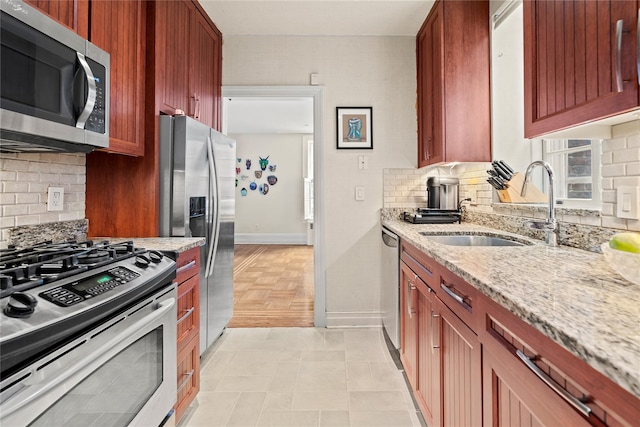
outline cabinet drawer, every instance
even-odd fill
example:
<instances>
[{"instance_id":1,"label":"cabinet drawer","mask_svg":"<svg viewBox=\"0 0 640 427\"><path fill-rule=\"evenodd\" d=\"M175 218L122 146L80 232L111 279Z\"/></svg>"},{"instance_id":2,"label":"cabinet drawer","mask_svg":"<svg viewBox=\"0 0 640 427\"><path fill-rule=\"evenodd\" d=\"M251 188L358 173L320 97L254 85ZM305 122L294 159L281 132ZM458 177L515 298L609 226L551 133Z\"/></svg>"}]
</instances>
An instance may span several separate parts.
<instances>
[{"instance_id":1,"label":"cabinet drawer","mask_svg":"<svg viewBox=\"0 0 640 427\"><path fill-rule=\"evenodd\" d=\"M177 359L177 384L176 417L176 424L178 423L191 403L195 398L199 390L200 384L200 363L199 340L196 336L194 339L190 340L186 346L182 350L178 352Z\"/></svg>"},{"instance_id":2,"label":"cabinet drawer","mask_svg":"<svg viewBox=\"0 0 640 427\"><path fill-rule=\"evenodd\" d=\"M178 286L177 317L177 336L178 348L185 343L193 338L193 336L199 336L200 309L199 278L199 274L190 278Z\"/></svg>"},{"instance_id":3,"label":"cabinet drawer","mask_svg":"<svg viewBox=\"0 0 640 427\"><path fill-rule=\"evenodd\" d=\"M410 269L414 271L417 276L429 287L435 290L439 283L439 264L416 248L404 242L401 242L401 259Z\"/></svg>"},{"instance_id":4,"label":"cabinet drawer","mask_svg":"<svg viewBox=\"0 0 640 427\"><path fill-rule=\"evenodd\" d=\"M481 296L479 291L462 279L448 270L444 268L440 270L439 282L435 288L433 288L438 296L447 307L452 311L472 329L477 332L482 326L483 316L481 312Z\"/></svg>"},{"instance_id":5,"label":"cabinet drawer","mask_svg":"<svg viewBox=\"0 0 640 427\"><path fill-rule=\"evenodd\" d=\"M177 271L176 274L176 282L180 284L189 278L199 273L200 265L200 247L195 247L184 252L179 255L176 264Z\"/></svg>"}]
</instances>

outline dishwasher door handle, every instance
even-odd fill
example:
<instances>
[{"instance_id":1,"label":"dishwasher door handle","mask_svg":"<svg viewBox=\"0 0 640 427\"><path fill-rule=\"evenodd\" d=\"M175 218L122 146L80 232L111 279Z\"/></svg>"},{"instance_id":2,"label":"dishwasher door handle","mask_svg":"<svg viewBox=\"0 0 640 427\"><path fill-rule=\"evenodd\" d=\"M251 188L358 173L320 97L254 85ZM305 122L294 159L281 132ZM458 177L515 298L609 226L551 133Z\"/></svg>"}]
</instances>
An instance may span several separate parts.
<instances>
[{"instance_id":1,"label":"dishwasher door handle","mask_svg":"<svg viewBox=\"0 0 640 427\"><path fill-rule=\"evenodd\" d=\"M385 245L391 247L395 248L398 247L398 236L392 233L386 229L382 227L382 238Z\"/></svg>"}]
</instances>

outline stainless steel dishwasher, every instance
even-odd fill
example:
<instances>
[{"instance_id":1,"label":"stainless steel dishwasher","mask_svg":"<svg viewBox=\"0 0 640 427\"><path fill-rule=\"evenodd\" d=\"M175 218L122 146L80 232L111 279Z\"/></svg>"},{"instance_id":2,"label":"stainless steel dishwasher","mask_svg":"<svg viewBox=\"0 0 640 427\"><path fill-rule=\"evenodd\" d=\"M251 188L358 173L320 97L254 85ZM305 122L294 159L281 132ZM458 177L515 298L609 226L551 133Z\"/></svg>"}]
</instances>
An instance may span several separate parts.
<instances>
[{"instance_id":1,"label":"stainless steel dishwasher","mask_svg":"<svg viewBox=\"0 0 640 427\"><path fill-rule=\"evenodd\" d=\"M400 298L399 294L400 286L400 270L399 266L400 252L399 240L398 236L383 226L382 231L383 248L382 261L382 276L381 305L383 316L383 326L389 338L396 349L399 349L400 339L400 321L399 317L400 303Z\"/></svg>"}]
</instances>

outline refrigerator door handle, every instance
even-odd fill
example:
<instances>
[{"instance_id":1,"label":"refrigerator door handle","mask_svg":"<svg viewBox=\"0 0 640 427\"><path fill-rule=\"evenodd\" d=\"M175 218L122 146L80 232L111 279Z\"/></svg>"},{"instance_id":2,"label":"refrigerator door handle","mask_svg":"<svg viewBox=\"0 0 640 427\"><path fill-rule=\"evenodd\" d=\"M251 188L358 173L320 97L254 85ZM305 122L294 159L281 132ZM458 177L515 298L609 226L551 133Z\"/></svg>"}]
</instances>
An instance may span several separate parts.
<instances>
[{"instance_id":1,"label":"refrigerator door handle","mask_svg":"<svg viewBox=\"0 0 640 427\"><path fill-rule=\"evenodd\" d=\"M219 207L218 186L216 170L214 161L213 146L213 141L209 135L207 139L208 161L209 165L210 189L210 207L211 217L209 239L209 245L206 265L205 270L205 276L208 277L212 274L213 268L213 263L215 259L218 241L220 224L219 217Z\"/></svg>"}]
</instances>

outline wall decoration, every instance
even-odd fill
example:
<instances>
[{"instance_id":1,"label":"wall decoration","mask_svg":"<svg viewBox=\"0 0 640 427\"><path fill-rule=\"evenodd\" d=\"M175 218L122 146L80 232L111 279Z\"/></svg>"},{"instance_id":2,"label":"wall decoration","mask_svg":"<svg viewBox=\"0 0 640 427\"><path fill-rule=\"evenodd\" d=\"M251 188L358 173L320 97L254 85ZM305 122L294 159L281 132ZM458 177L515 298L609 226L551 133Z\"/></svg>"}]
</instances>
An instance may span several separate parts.
<instances>
[{"instance_id":1,"label":"wall decoration","mask_svg":"<svg viewBox=\"0 0 640 427\"><path fill-rule=\"evenodd\" d=\"M266 195L268 193L269 189L269 185L265 183L265 184L260 187L262 187L260 192L264 195Z\"/></svg>"},{"instance_id":2,"label":"wall decoration","mask_svg":"<svg viewBox=\"0 0 640 427\"><path fill-rule=\"evenodd\" d=\"M254 172L256 179L260 179L262 176L262 171L254 171Z\"/></svg>"},{"instance_id":3,"label":"wall decoration","mask_svg":"<svg viewBox=\"0 0 640 427\"><path fill-rule=\"evenodd\" d=\"M261 195L263 191L263 185L262 184L258 187L258 191Z\"/></svg>"},{"instance_id":4,"label":"wall decoration","mask_svg":"<svg viewBox=\"0 0 640 427\"><path fill-rule=\"evenodd\" d=\"M241 180L245 181L248 177L248 175L241 175Z\"/></svg>"},{"instance_id":5,"label":"wall decoration","mask_svg":"<svg viewBox=\"0 0 640 427\"><path fill-rule=\"evenodd\" d=\"M272 175L271 175L267 177L267 182L272 186L276 184L278 179L277 178L276 176Z\"/></svg>"},{"instance_id":6,"label":"wall decoration","mask_svg":"<svg viewBox=\"0 0 640 427\"><path fill-rule=\"evenodd\" d=\"M240 163L241 163L242 159L241 158L237 158L237 162Z\"/></svg>"},{"instance_id":7,"label":"wall decoration","mask_svg":"<svg viewBox=\"0 0 640 427\"><path fill-rule=\"evenodd\" d=\"M251 169L251 165L252 163L250 159L246 159L246 169L249 170Z\"/></svg>"},{"instance_id":8,"label":"wall decoration","mask_svg":"<svg viewBox=\"0 0 640 427\"><path fill-rule=\"evenodd\" d=\"M269 156L268 156L265 158L264 159L259 156L259 162L261 170L263 171L266 169L269 162L268 160Z\"/></svg>"},{"instance_id":9,"label":"wall decoration","mask_svg":"<svg viewBox=\"0 0 640 427\"><path fill-rule=\"evenodd\" d=\"M241 168L235 168L236 172L236 174L239 174L241 170Z\"/></svg>"},{"instance_id":10,"label":"wall decoration","mask_svg":"<svg viewBox=\"0 0 640 427\"><path fill-rule=\"evenodd\" d=\"M269 165L269 171L274 172L276 171L276 165Z\"/></svg>"},{"instance_id":11,"label":"wall decoration","mask_svg":"<svg viewBox=\"0 0 640 427\"><path fill-rule=\"evenodd\" d=\"M257 186L256 182L254 181L253 180L250 184L249 188L252 190L256 190Z\"/></svg>"},{"instance_id":12,"label":"wall decoration","mask_svg":"<svg viewBox=\"0 0 640 427\"><path fill-rule=\"evenodd\" d=\"M337 149L373 149L372 132L372 107L336 107L337 117Z\"/></svg>"},{"instance_id":13,"label":"wall decoration","mask_svg":"<svg viewBox=\"0 0 640 427\"><path fill-rule=\"evenodd\" d=\"M239 186L238 185L238 179L235 179L235 187Z\"/></svg>"},{"instance_id":14,"label":"wall decoration","mask_svg":"<svg viewBox=\"0 0 640 427\"><path fill-rule=\"evenodd\" d=\"M243 187L240 192L241 192L241 196L244 197L246 197L247 193L247 192L246 188Z\"/></svg>"}]
</instances>

